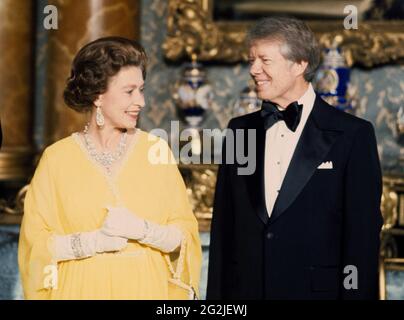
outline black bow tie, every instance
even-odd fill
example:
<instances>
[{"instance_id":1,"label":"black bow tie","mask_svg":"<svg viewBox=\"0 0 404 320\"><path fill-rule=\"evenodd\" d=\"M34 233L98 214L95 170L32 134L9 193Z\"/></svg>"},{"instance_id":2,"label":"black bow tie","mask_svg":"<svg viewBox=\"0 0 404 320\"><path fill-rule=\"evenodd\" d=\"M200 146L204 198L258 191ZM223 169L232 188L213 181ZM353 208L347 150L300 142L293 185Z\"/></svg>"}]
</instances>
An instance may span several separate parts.
<instances>
[{"instance_id":1,"label":"black bow tie","mask_svg":"<svg viewBox=\"0 0 404 320\"><path fill-rule=\"evenodd\" d=\"M280 111L275 104L269 101L264 100L262 104L261 115L264 119L265 129L269 128L278 121L284 120L287 126L291 131L295 132L296 129L300 121L303 107L304 106L295 102L288 105L284 111Z\"/></svg>"}]
</instances>

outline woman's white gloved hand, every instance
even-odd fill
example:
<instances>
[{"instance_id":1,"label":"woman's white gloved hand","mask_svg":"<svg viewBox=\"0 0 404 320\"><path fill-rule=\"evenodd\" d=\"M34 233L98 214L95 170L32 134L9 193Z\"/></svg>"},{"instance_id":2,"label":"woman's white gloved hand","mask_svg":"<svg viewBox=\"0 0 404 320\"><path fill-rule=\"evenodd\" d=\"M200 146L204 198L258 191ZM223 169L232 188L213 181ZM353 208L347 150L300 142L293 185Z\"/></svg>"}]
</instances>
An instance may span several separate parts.
<instances>
[{"instance_id":1,"label":"woman's white gloved hand","mask_svg":"<svg viewBox=\"0 0 404 320\"><path fill-rule=\"evenodd\" d=\"M57 235L53 236L54 253L56 261L62 261L86 258L93 256L97 253L120 251L126 247L128 239L119 237L109 236L98 230L94 231L65 235Z\"/></svg>"},{"instance_id":2,"label":"woman's white gloved hand","mask_svg":"<svg viewBox=\"0 0 404 320\"><path fill-rule=\"evenodd\" d=\"M96 233L95 237L96 241L96 247L95 249L97 253L109 252L120 251L126 247L128 239L123 237L111 236L107 235L99 230L97 230Z\"/></svg>"},{"instance_id":3,"label":"woman's white gloved hand","mask_svg":"<svg viewBox=\"0 0 404 320\"><path fill-rule=\"evenodd\" d=\"M102 232L109 236L124 237L128 239L138 240L142 239L146 236L147 228L147 223L144 219L140 218L133 213L127 209L123 207L108 207L108 214L105 220L102 228Z\"/></svg>"},{"instance_id":4,"label":"woman's white gloved hand","mask_svg":"<svg viewBox=\"0 0 404 320\"><path fill-rule=\"evenodd\" d=\"M140 243L153 247L164 252L171 252L177 249L181 245L182 237L182 233L179 228L173 225L162 225L140 218L126 208L120 207L108 207L109 212L104 222L104 224L101 230L106 234L112 236L127 237L125 238L136 240Z\"/></svg>"}]
</instances>

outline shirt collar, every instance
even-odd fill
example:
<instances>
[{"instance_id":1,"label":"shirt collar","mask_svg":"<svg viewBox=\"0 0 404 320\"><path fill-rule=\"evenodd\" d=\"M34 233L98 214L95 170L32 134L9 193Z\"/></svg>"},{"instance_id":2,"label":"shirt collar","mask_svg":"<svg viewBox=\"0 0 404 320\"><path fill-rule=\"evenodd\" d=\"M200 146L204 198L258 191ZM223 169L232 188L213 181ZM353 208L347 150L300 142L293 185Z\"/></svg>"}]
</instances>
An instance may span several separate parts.
<instances>
[{"instance_id":1,"label":"shirt collar","mask_svg":"<svg viewBox=\"0 0 404 320\"><path fill-rule=\"evenodd\" d=\"M303 128L311 111L312 111L316 97L316 96L315 92L311 83L309 83L309 85L305 93L298 99L298 103L303 105L302 114L300 122L298 127L297 130L299 130Z\"/></svg>"}]
</instances>

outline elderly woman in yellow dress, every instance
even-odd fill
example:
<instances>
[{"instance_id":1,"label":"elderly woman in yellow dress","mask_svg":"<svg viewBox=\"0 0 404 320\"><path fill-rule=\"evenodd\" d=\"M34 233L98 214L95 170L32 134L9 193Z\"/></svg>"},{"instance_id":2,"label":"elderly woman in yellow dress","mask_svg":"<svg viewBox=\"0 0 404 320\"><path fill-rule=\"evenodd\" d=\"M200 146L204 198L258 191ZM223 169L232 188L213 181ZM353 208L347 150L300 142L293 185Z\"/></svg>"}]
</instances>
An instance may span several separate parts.
<instances>
[{"instance_id":1,"label":"elderly woman in yellow dress","mask_svg":"<svg viewBox=\"0 0 404 320\"><path fill-rule=\"evenodd\" d=\"M184 184L174 161L156 164L149 151L158 142L160 152L173 156L165 141L135 128L139 114L145 103L143 91L146 72L146 55L142 47L134 41L117 37L106 37L89 43L80 50L74 60L64 93L64 99L67 105L77 111L89 114L89 122L82 132L78 132L51 145L44 152L29 187L25 200L24 216L21 228L18 259L25 299L185 299L197 297L201 263L201 250L197 223L189 204Z\"/></svg>"}]
</instances>

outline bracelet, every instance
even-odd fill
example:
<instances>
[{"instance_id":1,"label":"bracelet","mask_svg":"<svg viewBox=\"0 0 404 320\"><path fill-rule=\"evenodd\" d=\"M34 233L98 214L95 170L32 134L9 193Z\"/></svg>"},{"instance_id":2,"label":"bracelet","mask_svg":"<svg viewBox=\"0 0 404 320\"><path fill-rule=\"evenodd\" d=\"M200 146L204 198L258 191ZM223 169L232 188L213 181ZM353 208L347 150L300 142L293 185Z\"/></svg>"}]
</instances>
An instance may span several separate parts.
<instances>
[{"instance_id":1,"label":"bracelet","mask_svg":"<svg viewBox=\"0 0 404 320\"><path fill-rule=\"evenodd\" d=\"M76 233L71 236L71 247L73 251L74 256L78 259L83 257L84 255L84 253L82 247L80 233Z\"/></svg>"}]
</instances>

